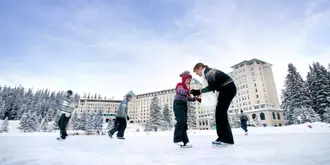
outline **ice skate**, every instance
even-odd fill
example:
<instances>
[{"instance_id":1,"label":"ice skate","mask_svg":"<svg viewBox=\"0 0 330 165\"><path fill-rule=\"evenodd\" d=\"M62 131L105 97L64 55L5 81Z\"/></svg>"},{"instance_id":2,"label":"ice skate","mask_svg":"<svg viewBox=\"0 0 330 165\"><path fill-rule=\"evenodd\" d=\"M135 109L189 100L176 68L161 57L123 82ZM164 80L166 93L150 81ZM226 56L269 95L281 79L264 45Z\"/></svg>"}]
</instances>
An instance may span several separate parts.
<instances>
[{"instance_id":1,"label":"ice skate","mask_svg":"<svg viewBox=\"0 0 330 165\"><path fill-rule=\"evenodd\" d=\"M57 137L57 140L61 141L66 140L61 137Z\"/></svg>"},{"instance_id":2,"label":"ice skate","mask_svg":"<svg viewBox=\"0 0 330 165\"><path fill-rule=\"evenodd\" d=\"M231 145L233 144L226 143L219 141L213 141L212 144L213 147L226 147Z\"/></svg>"},{"instance_id":3,"label":"ice skate","mask_svg":"<svg viewBox=\"0 0 330 165\"><path fill-rule=\"evenodd\" d=\"M174 144L178 145L179 146L183 146L185 144L182 142L175 142Z\"/></svg>"},{"instance_id":4,"label":"ice skate","mask_svg":"<svg viewBox=\"0 0 330 165\"><path fill-rule=\"evenodd\" d=\"M245 132L245 135L248 135L248 132Z\"/></svg>"},{"instance_id":5,"label":"ice skate","mask_svg":"<svg viewBox=\"0 0 330 165\"><path fill-rule=\"evenodd\" d=\"M188 143L184 144L186 143L180 142L179 142L175 143L175 144L183 148L191 148L192 146L192 144Z\"/></svg>"},{"instance_id":6,"label":"ice skate","mask_svg":"<svg viewBox=\"0 0 330 165\"><path fill-rule=\"evenodd\" d=\"M123 137L116 137L121 140L125 140L125 138Z\"/></svg>"},{"instance_id":7,"label":"ice skate","mask_svg":"<svg viewBox=\"0 0 330 165\"><path fill-rule=\"evenodd\" d=\"M192 144L191 143L187 143L182 146L180 147L185 148L192 148Z\"/></svg>"},{"instance_id":8,"label":"ice skate","mask_svg":"<svg viewBox=\"0 0 330 165\"><path fill-rule=\"evenodd\" d=\"M112 138L113 138L113 134L112 134L109 132L107 132L109 137Z\"/></svg>"}]
</instances>

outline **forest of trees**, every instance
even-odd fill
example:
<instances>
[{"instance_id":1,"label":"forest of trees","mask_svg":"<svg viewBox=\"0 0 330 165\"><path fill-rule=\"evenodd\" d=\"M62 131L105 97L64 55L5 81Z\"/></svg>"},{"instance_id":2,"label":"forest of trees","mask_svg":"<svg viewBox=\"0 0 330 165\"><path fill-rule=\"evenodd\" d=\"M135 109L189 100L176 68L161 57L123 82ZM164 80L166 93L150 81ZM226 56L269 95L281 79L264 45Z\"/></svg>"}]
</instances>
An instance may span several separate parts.
<instances>
[{"instance_id":1,"label":"forest of trees","mask_svg":"<svg viewBox=\"0 0 330 165\"><path fill-rule=\"evenodd\" d=\"M35 132L42 131L46 132L58 129L58 121L60 117L59 110L62 104L63 98L65 97L66 91L61 91L57 92L46 89L33 91L31 88L26 90L23 86L14 87L0 86L0 119L4 120L1 127L0 132L8 132L8 120L20 120L18 129L22 130L24 132ZM79 116L75 113L73 114L69 124L70 129L81 130L92 130L101 129L103 122L103 115L102 110L98 110L97 113L88 114L84 114ZM73 95L74 99L76 103L78 103L79 97L78 93ZM95 95L98 99L100 96ZM89 95L86 97L90 97Z\"/></svg>"},{"instance_id":2,"label":"forest of trees","mask_svg":"<svg viewBox=\"0 0 330 165\"><path fill-rule=\"evenodd\" d=\"M283 88L281 97L282 101L281 108L284 109L285 115L286 120L288 125L293 124L299 124L309 122L315 122L320 121L329 123L330 121L330 64L328 70L324 66L317 62L314 62L309 68L305 81L292 63L288 64L288 74L285 79L284 90Z\"/></svg>"}]
</instances>

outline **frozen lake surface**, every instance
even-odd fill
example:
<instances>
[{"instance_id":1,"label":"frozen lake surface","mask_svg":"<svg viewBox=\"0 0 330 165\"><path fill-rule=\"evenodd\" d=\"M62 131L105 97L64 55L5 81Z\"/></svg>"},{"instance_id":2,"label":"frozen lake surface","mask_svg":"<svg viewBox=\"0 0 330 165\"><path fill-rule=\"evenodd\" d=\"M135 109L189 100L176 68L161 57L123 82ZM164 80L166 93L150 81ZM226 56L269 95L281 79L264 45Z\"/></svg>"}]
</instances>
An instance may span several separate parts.
<instances>
[{"instance_id":1,"label":"frozen lake surface","mask_svg":"<svg viewBox=\"0 0 330 165\"><path fill-rule=\"evenodd\" d=\"M292 165L296 164L303 165L311 165L330 164L330 133L314 133L274 134L250 134L249 136L239 135L235 135L236 145L224 148L212 148L211 141L215 139L215 135L189 135L194 148L180 148L172 143L172 136L127 136L126 140L111 139L107 136L71 136L65 141L57 141L55 136L20 136L12 135L0 136L0 165L112 165L110 164L118 165L124 164L131 165L147 165L151 164L156 165L174 165L178 164L197 165L219 165L223 164L230 165L241 165L245 164L258 165Z\"/></svg>"}]
</instances>

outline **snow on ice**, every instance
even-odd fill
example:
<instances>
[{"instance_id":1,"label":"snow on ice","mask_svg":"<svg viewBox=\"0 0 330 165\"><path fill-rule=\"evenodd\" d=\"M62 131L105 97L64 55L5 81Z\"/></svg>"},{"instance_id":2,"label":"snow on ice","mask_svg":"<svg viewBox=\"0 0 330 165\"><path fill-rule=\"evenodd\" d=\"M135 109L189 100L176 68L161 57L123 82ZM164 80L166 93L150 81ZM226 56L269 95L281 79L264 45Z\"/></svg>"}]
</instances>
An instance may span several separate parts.
<instances>
[{"instance_id":1,"label":"snow on ice","mask_svg":"<svg viewBox=\"0 0 330 165\"><path fill-rule=\"evenodd\" d=\"M257 128L249 128L249 135L244 137L244 132L240 129L233 129L236 145L224 148L216 148L212 147L211 143L216 137L215 131L195 131L191 130L188 132L193 148L180 148L172 143L172 131L156 132L147 133L145 132L132 132L137 129L131 126L126 135L126 140L111 139L107 136L70 136L66 141L56 141L57 133L21 133L10 126L13 132L0 134L0 164L3 165L72 165L87 165L91 164L96 165L111 165L132 164L147 165L151 164L160 165L174 165L178 164L201 165L219 165L223 164L230 165L248 164L259 165L289 165L298 164L303 165L330 164L330 129L328 124L322 123L314 123L310 124L306 124L283 127Z\"/></svg>"}]
</instances>

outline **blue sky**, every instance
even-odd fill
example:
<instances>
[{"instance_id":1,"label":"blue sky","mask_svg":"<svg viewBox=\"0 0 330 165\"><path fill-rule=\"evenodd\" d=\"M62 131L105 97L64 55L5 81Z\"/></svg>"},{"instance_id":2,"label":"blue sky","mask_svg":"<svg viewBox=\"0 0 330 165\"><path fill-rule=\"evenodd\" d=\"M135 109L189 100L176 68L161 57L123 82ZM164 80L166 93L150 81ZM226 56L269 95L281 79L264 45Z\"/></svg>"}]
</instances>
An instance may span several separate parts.
<instances>
[{"instance_id":1,"label":"blue sky","mask_svg":"<svg viewBox=\"0 0 330 165\"><path fill-rule=\"evenodd\" d=\"M37 1L23 1L13 0L0 2L0 76L0 84L13 85L21 84L27 87L59 89L65 90L69 88L80 93L90 92L119 98L131 89L137 93L173 88L180 79L178 74L185 70L191 70L195 63L201 61L211 66L227 72L231 71L230 66L244 60L258 58L273 64L273 70L278 91L282 88L287 69L288 62L295 64L304 77L308 69L308 65L314 61L319 61L326 66L330 61L330 2L326 0L293 0L289 1L281 0L247 0L243 1L223 0L165 0L161 1L151 0L109 0L85 1L81 0Z\"/></svg>"}]
</instances>

